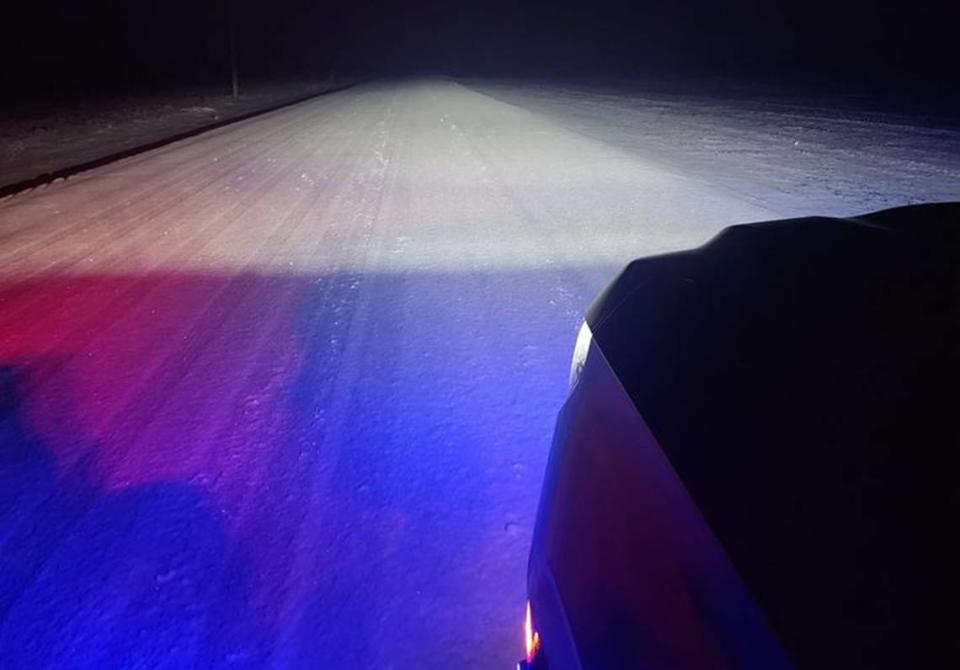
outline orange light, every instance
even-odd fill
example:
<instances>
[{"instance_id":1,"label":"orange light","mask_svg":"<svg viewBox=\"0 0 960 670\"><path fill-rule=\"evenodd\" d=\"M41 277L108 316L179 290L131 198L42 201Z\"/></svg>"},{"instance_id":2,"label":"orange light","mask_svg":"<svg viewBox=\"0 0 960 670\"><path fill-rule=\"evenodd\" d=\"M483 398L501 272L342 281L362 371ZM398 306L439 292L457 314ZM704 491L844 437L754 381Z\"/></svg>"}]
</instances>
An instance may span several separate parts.
<instances>
[{"instance_id":1,"label":"orange light","mask_svg":"<svg viewBox=\"0 0 960 670\"><path fill-rule=\"evenodd\" d=\"M531 606L528 600L526 607L524 630L526 657L528 663L532 663L535 656L540 646L540 638L538 632L534 631L532 617Z\"/></svg>"}]
</instances>

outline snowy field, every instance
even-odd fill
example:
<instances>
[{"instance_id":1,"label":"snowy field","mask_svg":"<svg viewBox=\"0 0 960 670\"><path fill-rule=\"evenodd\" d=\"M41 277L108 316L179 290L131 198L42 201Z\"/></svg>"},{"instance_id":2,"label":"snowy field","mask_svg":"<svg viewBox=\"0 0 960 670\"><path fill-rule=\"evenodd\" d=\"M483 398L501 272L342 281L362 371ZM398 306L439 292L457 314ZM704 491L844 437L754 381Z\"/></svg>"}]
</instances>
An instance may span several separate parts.
<instances>
[{"instance_id":1,"label":"snowy field","mask_svg":"<svg viewBox=\"0 0 960 670\"><path fill-rule=\"evenodd\" d=\"M843 114L805 104L716 99L427 79L364 84L187 140L0 201L0 667L507 668L520 656L526 556L554 418L564 398L570 354L583 309L619 268L634 257L697 245L729 224L802 214L846 214L909 202L960 198L960 131L948 122Z\"/></svg>"},{"instance_id":2,"label":"snowy field","mask_svg":"<svg viewBox=\"0 0 960 670\"><path fill-rule=\"evenodd\" d=\"M960 115L955 92L945 85L939 100L928 99L938 93L928 90L897 100L888 90L883 97L813 87L751 86L731 81L724 84L703 82L687 91L675 81L645 87L612 83L603 87L477 83L478 90L537 113L579 134L627 151L641 159L654 160L671 169L786 215L827 215L846 216L887 207L960 198Z\"/></svg>"},{"instance_id":3,"label":"snowy field","mask_svg":"<svg viewBox=\"0 0 960 670\"><path fill-rule=\"evenodd\" d=\"M283 83L247 83L236 100L230 95L226 85L218 87L207 85L190 88L147 93L132 92L122 96L103 94L81 100L25 101L18 104L6 103L0 116L0 187L94 160L224 120L237 117L339 86L345 82L296 81Z\"/></svg>"}]
</instances>

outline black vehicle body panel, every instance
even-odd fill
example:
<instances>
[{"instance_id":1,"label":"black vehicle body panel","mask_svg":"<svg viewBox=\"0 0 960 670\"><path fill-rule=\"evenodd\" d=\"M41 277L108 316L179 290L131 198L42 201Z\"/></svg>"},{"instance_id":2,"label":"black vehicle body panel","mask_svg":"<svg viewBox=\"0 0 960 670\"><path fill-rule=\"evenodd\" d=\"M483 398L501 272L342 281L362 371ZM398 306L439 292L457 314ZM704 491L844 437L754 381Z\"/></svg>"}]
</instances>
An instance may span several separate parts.
<instances>
[{"instance_id":1,"label":"black vehicle body panel","mask_svg":"<svg viewBox=\"0 0 960 670\"><path fill-rule=\"evenodd\" d=\"M899 208L854 219L814 218L735 226L697 250L633 262L590 309L586 318L594 340L558 422L530 559L528 590L551 670L568 668L835 667L953 667L960 659L953 610L958 598L956 523L958 509L957 428L960 369L960 203Z\"/></svg>"}]
</instances>

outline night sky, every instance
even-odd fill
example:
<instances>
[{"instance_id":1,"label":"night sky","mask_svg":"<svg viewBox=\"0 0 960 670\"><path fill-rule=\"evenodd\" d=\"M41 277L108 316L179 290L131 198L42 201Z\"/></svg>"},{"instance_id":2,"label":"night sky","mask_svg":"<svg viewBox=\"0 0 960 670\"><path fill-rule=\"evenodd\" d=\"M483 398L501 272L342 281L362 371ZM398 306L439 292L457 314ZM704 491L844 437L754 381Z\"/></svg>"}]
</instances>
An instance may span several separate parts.
<instances>
[{"instance_id":1,"label":"night sky","mask_svg":"<svg viewBox=\"0 0 960 670\"><path fill-rule=\"evenodd\" d=\"M322 76L328 73L444 73L456 75L633 75L666 72L730 73L751 72L778 73L812 72L824 75L894 74L935 78L956 70L953 35L960 13L954 4L917 2L728 0L555 1L496 0L437 3L418 1L234 0L242 71L248 76ZM4 9L4 91L48 91L120 86L149 88L159 83L216 80L228 69L228 0L55 0L48 2L19 2Z\"/></svg>"}]
</instances>

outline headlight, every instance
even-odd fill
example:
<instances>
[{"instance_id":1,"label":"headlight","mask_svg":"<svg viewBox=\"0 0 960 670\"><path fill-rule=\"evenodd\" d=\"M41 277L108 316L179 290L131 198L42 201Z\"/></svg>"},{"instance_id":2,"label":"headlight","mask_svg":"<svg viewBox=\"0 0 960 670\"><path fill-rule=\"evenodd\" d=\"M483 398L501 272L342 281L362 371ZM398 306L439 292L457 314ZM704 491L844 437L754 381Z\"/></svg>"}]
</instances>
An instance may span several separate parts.
<instances>
[{"instance_id":1,"label":"headlight","mask_svg":"<svg viewBox=\"0 0 960 670\"><path fill-rule=\"evenodd\" d=\"M592 342L592 333L587 323L585 321L581 326L579 331L574 350L571 366L569 382L569 388L572 390L578 380L586 361L587 356Z\"/></svg>"}]
</instances>

